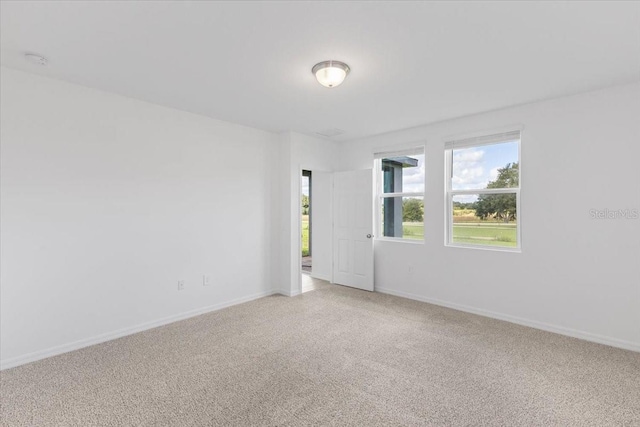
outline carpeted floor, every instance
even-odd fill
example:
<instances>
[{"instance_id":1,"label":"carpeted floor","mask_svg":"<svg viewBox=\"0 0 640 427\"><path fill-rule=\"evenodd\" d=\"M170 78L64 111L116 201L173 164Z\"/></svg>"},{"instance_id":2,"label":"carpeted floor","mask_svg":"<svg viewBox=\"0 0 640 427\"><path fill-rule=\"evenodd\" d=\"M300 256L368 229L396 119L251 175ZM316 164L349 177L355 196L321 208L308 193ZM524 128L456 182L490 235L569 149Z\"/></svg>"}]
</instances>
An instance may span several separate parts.
<instances>
[{"instance_id":1,"label":"carpeted floor","mask_svg":"<svg viewBox=\"0 0 640 427\"><path fill-rule=\"evenodd\" d=\"M296 297L269 297L2 372L0 377L2 426L154 426L351 425L356 426L433 425L570 426L640 425L640 354L599 345L410 300L336 286L328 285Z\"/></svg>"}]
</instances>

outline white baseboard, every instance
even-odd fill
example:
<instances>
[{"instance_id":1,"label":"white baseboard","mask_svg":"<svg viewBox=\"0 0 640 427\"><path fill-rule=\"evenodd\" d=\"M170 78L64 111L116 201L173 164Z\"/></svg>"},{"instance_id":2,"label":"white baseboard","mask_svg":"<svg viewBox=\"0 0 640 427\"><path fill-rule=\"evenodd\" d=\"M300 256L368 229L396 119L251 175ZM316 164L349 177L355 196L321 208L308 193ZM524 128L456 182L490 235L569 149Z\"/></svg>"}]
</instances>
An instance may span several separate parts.
<instances>
[{"instance_id":1,"label":"white baseboard","mask_svg":"<svg viewBox=\"0 0 640 427\"><path fill-rule=\"evenodd\" d=\"M197 309L130 327L121 329L92 337L34 352L0 361L0 370L8 369L46 358L58 355L115 339L147 330L203 314L219 310L228 307L279 293L278 291L265 291L259 293Z\"/></svg>"},{"instance_id":2,"label":"white baseboard","mask_svg":"<svg viewBox=\"0 0 640 427\"><path fill-rule=\"evenodd\" d=\"M468 306L441 300L381 287L376 287L374 291L378 292L424 302L457 310L492 318L509 322L546 331L601 344L633 351L640 352L640 343L633 342L591 333L537 321Z\"/></svg>"},{"instance_id":3,"label":"white baseboard","mask_svg":"<svg viewBox=\"0 0 640 427\"><path fill-rule=\"evenodd\" d=\"M274 292L285 296L291 297L296 296L301 294L301 291L299 290L291 291L293 290L280 290L276 292Z\"/></svg>"}]
</instances>

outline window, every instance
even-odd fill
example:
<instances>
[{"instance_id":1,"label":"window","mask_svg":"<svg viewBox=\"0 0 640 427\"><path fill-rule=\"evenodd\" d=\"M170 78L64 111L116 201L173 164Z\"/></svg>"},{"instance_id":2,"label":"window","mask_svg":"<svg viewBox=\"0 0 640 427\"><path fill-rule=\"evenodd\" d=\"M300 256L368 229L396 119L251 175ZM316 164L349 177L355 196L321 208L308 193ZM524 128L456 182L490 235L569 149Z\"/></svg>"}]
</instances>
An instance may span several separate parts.
<instances>
[{"instance_id":1,"label":"window","mask_svg":"<svg viewBox=\"0 0 640 427\"><path fill-rule=\"evenodd\" d=\"M376 182L377 188L377 221L378 226L377 235L384 239L404 239L418 241L424 241L424 194L425 182L424 147L388 153L380 153L375 155L377 176Z\"/></svg>"},{"instance_id":2,"label":"window","mask_svg":"<svg viewBox=\"0 0 640 427\"><path fill-rule=\"evenodd\" d=\"M521 135L520 130L485 136L449 141L445 145L445 155L447 168L446 191L447 201L446 205L448 222L446 244L453 246L462 246L491 248L507 250L520 250L520 143Z\"/></svg>"}]
</instances>

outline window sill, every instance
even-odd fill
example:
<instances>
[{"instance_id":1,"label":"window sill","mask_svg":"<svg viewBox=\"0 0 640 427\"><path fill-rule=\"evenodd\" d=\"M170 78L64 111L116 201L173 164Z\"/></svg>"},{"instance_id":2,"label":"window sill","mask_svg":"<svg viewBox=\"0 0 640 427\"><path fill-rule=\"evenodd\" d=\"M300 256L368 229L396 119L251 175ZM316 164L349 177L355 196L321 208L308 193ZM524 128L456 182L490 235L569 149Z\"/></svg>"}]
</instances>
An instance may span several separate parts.
<instances>
[{"instance_id":1,"label":"window sill","mask_svg":"<svg viewBox=\"0 0 640 427\"><path fill-rule=\"evenodd\" d=\"M379 238L375 238L375 241L385 242L404 243L415 244L424 245L425 241L424 239L420 240L416 239L392 238L388 237L381 237Z\"/></svg>"}]
</instances>

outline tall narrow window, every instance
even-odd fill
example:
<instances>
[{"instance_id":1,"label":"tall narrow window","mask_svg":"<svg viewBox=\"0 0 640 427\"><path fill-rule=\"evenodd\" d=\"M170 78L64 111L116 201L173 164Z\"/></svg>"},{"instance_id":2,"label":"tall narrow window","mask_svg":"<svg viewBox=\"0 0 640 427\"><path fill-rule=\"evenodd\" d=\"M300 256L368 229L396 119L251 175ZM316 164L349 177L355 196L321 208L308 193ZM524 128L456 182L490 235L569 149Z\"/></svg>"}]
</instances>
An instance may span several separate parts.
<instances>
[{"instance_id":1,"label":"tall narrow window","mask_svg":"<svg viewBox=\"0 0 640 427\"><path fill-rule=\"evenodd\" d=\"M490 135L445 142L445 153L447 168L446 190L447 198L447 244L453 246L466 246L518 250L520 246L520 150L521 133L519 130Z\"/></svg>"},{"instance_id":2,"label":"tall narrow window","mask_svg":"<svg viewBox=\"0 0 640 427\"><path fill-rule=\"evenodd\" d=\"M424 147L407 150L376 154L377 188L377 200L378 204L377 215L378 230L377 235L384 239L407 239L417 241L424 241L424 196L425 182Z\"/></svg>"}]
</instances>

